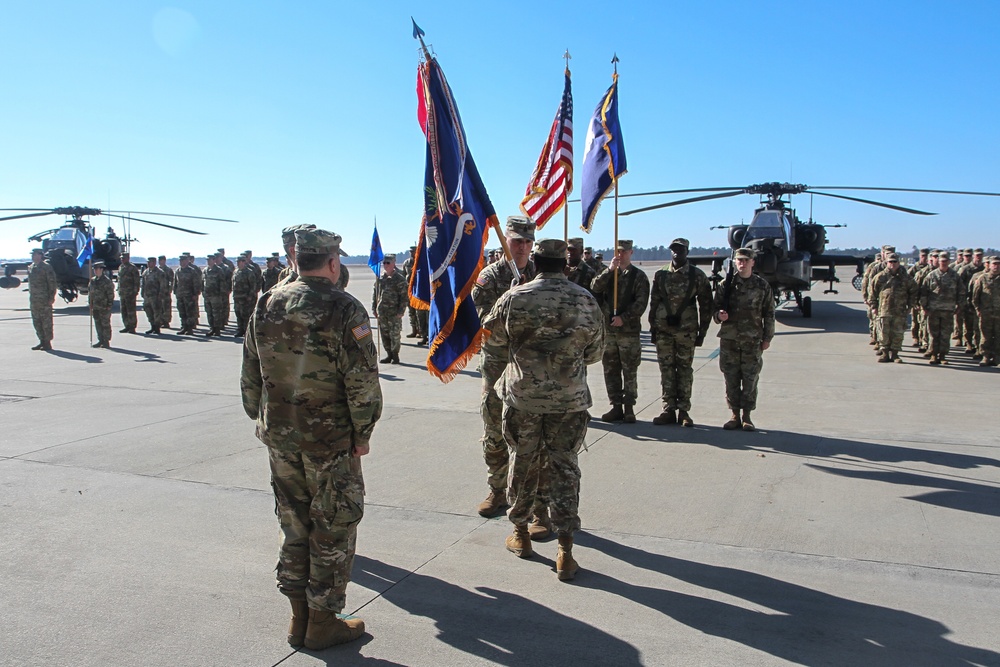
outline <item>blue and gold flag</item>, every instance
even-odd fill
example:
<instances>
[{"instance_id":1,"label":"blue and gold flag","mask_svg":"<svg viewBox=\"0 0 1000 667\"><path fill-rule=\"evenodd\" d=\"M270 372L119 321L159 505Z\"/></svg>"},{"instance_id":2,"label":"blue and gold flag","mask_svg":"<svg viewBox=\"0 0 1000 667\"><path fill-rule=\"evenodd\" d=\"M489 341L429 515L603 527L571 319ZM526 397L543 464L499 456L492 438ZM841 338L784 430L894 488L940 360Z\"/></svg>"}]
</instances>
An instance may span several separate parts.
<instances>
[{"instance_id":1,"label":"blue and gold flag","mask_svg":"<svg viewBox=\"0 0 1000 667\"><path fill-rule=\"evenodd\" d=\"M380 270L384 255L381 245L376 223L374 227L373 235L371 243L370 253L368 265L375 274L377 280L380 276Z\"/></svg>"},{"instance_id":2,"label":"blue and gold flag","mask_svg":"<svg viewBox=\"0 0 1000 667\"><path fill-rule=\"evenodd\" d=\"M626 173L627 167L626 155L618 115L617 73L614 73L612 84L600 101L591 119L587 133L581 183L582 223L581 227L587 234L591 232L595 216L603 199L615 184L618 178Z\"/></svg>"},{"instance_id":3,"label":"blue and gold flag","mask_svg":"<svg viewBox=\"0 0 1000 667\"><path fill-rule=\"evenodd\" d=\"M471 290L481 268L490 225L498 226L496 215L466 142L466 138L455 100L436 58L428 57L417 69L418 118L427 143L424 190L424 211L411 284L411 306L428 309L429 347L427 369L445 383L453 379L479 349L483 334L477 312L471 298Z\"/></svg>"}]
</instances>

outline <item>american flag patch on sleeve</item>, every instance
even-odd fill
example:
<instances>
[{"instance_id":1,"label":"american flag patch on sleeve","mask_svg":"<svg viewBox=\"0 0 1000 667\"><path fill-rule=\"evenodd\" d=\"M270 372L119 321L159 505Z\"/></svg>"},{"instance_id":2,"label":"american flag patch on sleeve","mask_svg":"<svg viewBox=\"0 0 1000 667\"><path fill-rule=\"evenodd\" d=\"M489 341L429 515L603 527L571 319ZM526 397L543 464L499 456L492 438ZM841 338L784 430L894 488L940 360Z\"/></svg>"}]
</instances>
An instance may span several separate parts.
<instances>
[{"instance_id":1,"label":"american flag patch on sleeve","mask_svg":"<svg viewBox=\"0 0 1000 667\"><path fill-rule=\"evenodd\" d=\"M371 330L369 324L365 323L357 326L352 329L352 333L356 340L360 340L365 337L371 335Z\"/></svg>"}]
</instances>

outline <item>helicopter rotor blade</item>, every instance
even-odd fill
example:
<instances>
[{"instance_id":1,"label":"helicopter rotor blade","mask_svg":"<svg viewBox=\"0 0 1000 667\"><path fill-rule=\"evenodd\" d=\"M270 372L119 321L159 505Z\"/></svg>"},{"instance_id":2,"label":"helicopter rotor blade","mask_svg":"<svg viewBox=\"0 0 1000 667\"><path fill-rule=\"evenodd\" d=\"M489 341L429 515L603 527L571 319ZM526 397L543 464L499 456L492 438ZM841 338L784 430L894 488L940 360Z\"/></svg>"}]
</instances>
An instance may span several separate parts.
<instances>
[{"instance_id":1,"label":"helicopter rotor blade","mask_svg":"<svg viewBox=\"0 0 1000 667\"><path fill-rule=\"evenodd\" d=\"M128 211L110 211L107 213L111 213L125 215L129 214L138 215L151 215L186 218L192 219L238 223L239 221L235 220L210 217L197 216L177 214L160 213L154 212Z\"/></svg>"},{"instance_id":2,"label":"helicopter rotor blade","mask_svg":"<svg viewBox=\"0 0 1000 667\"><path fill-rule=\"evenodd\" d=\"M855 190L878 191L907 192L965 195L988 196L1000 196L1000 193L972 191L964 191L933 189L899 188L892 187L836 186L810 186L809 190L817 189L828 190Z\"/></svg>"},{"instance_id":3,"label":"helicopter rotor blade","mask_svg":"<svg viewBox=\"0 0 1000 667\"><path fill-rule=\"evenodd\" d=\"M33 213L11 216L4 217L0 218L0 221L29 218L38 217L42 217L47 215L51 215L56 212L50 210L42 213ZM12 210L24 210L22 209L9 209Z\"/></svg>"},{"instance_id":4,"label":"helicopter rotor blade","mask_svg":"<svg viewBox=\"0 0 1000 667\"><path fill-rule=\"evenodd\" d=\"M197 231L179 227L159 222L151 221L130 216L129 221L133 222L137 221L174 230L197 235L207 235L206 232ZM125 215L105 213L109 217L116 217L125 220Z\"/></svg>"},{"instance_id":5,"label":"helicopter rotor blade","mask_svg":"<svg viewBox=\"0 0 1000 667\"><path fill-rule=\"evenodd\" d=\"M32 208L0 208L0 211L28 211L32 212L39 211L46 211L52 213L52 209Z\"/></svg>"},{"instance_id":6,"label":"helicopter rotor blade","mask_svg":"<svg viewBox=\"0 0 1000 667\"><path fill-rule=\"evenodd\" d=\"M725 198L744 194L744 190L740 189L735 191L697 197L674 201L632 210L619 213L619 215L625 216L638 213L674 206L702 201Z\"/></svg>"},{"instance_id":7,"label":"helicopter rotor blade","mask_svg":"<svg viewBox=\"0 0 1000 667\"><path fill-rule=\"evenodd\" d=\"M672 190L622 194L617 195L620 198L636 197L645 196L653 196L702 192L714 192L736 190L743 190L746 188L742 187L699 188L695 188ZM579 203L581 199L569 199L569 203ZM610 199L615 196L612 194L607 194L604 199Z\"/></svg>"},{"instance_id":8,"label":"helicopter rotor blade","mask_svg":"<svg viewBox=\"0 0 1000 667\"><path fill-rule=\"evenodd\" d=\"M880 202L841 195L815 191L810 189L809 192L813 194L868 204L885 208L918 215L937 215L936 213L923 211Z\"/></svg>"}]
</instances>

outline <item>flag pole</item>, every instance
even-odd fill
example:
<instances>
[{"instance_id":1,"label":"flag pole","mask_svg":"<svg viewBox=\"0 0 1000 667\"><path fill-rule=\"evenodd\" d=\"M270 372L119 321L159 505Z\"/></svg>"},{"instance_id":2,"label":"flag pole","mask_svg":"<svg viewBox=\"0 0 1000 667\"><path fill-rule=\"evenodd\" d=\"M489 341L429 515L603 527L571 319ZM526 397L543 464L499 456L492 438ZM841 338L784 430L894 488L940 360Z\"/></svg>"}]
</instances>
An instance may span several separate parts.
<instances>
[{"instance_id":1,"label":"flag pole","mask_svg":"<svg viewBox=\"0 0 1000 667\"><path fill-rule=\"evenodd\" d=\"M568 191L565 196L565 201L563 205L564 211L564 242L568 243ZM567 47L564 53L565 67L565 71L568 76L569 73L569 61L571 57Z\"/></svg>"},{"instance_id":2,"label":"flag pole","mask_svg":"<svg viewBox=\"0 0 1000 667\"><path fill-rule=\"evenodd\" d=\"M616 255L618 247L619 221L618 196L618 179L614 172L617 166L612 163L612 172L614 179L615 194L614 201L614 246L613 251ZM620 267L615 270L613 277L613 316L618 316L618 282ZM615 52L612 62L614 68L613 79L617 83L617 64L619 60Z\"/></svg>"}]
</instances>

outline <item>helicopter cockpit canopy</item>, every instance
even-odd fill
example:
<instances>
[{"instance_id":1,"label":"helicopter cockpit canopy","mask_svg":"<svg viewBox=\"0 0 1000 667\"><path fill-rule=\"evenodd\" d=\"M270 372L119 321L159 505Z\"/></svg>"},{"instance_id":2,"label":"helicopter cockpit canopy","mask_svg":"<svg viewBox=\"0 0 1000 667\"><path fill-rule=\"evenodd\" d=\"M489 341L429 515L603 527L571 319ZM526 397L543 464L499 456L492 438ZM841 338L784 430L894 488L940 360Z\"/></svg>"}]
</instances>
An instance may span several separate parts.
<instances>
[{"instance_id":1,"label":"helicopter cockpit canopy","mask_svg":"<svg viewBox=\"0 0 1000 667\"><path fill-rule=\"evenodd\" d=\"M43 247L46 251L56 249L66 251L70 251L74 257L79 257L86 246L88 238L86 233L78 229L71 227L63 227L56 230L51 237L43 242Z\"/></svg>"},{"instance_id":2,"label":"helicopter cockpit canopy","mask_svg":"<svg viewBox=\"0 0 1000 667\"><path fill-rule=\"evenodd\" d=\"M791 249L791 223L785 211L771 210L763 210L757 212L747 229L744 239L744 247L751 247L751 241L773 239L775 246Z\"/></svg>"}]
</instances>

